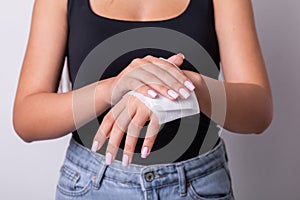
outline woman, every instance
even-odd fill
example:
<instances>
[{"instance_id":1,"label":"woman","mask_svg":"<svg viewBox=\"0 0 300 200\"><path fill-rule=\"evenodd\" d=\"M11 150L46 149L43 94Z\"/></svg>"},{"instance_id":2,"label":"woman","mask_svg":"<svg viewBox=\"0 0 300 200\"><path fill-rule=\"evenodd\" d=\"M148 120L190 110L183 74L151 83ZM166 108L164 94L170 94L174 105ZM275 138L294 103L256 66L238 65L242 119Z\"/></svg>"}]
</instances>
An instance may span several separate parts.
<instances>
[{"instance_id":1,"label":"woman","mask_svg":"<svg viewBox=\"0 0 300 200\"><path fill-rule=\"evenodd\" d=\"M207 121L211 115L211 102L208 88L205 83L209 82L217 87L224 85L226 93L226 116L223 128L240 133L262 133L272 121L272 96L266 71L255 29L251 1L231 0L224 1L216 0L178 0L166 1L154 0L150 2L133 0L127 1L116 0L112 1L90 0L36 0L33 15L29 41L20 77L14 108L14 129L24 141L29 142L60 137L72 131L73 134L61 172L56 197L58 199L234 199L223 140L219 140L212 150L198 156L207 128ZM225 82L218 81L197 73L191 65L184 60L184 54L173 55L169 52L155 49L145 49L133 51L119 58L107 68L100 80L62 94L56 93L65 56L67 57L71 80L74 84L81 65L91 50L106 39L123 31L142 27L161 27L176 30L189 36L202 45L218 66L221 60ZM161 131L157 118L145 104L133 96L127 105L123 100L126 93L132 90L154 99L159 94L171 100L188 98L194 90L201 110L200 116L201 120L195 139L185 152L175 162L146 165L133 163L134 152L147 160L155 150L159 150L171 141L176 134L178 119L167 123ZM92 132L94 137L92 151L81 141L78 131L92 119L96 111L100 125L99 130L84 129L83 132ZM80 117L74 117L73 94L78 94L80 101ZM138 138L142 127L149 121L145 140ZM109 141L104 155L96 152L103 148L104 141ZM123 151L122 161L115 159L120 146ZM109 107L118 108L124 106L115 113ZM167 56L168 60L158 59ZM180 71L173 64L180 66Z\"/></svg>"}]
</instances>

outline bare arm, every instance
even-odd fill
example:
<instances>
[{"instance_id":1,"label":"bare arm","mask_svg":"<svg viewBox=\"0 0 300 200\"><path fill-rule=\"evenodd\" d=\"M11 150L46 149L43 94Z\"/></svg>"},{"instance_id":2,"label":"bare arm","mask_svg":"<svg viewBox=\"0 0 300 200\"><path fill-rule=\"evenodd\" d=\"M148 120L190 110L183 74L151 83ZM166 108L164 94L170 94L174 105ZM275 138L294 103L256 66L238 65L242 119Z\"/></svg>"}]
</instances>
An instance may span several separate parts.
<instances>
[{"instance_id":1,"label":"bare arm","mask_svg":"<svg viewBox=\"0 0 300 200\"><path fill-rule=\"evenodd\" d=\"M87 86L76 91L60 94L56 93L64 60L64 53L66 48L67 28L67 4L66 0L55 1L49 0L36 0L35 2L29 39L27 48L21 72L16 95L14 107L13 120L14 127L16 131L22 139L28 142L38 140L60 137L74 130L75 126L73 117L72 102L72 96L74 92L89 93L95 90L96 94L95 109L98 114L102 112L108 107L109 97L106 92L110 86L107 79ZM83 112L82 121L88 121L94 114L91 110L82 108L87 112ZM89 106L87 101L81 105Z\"/></svg>"},{"instance_id":2,"label":"bare arm","mask_svg":"<svg viewBox=\"0 0 300 200\"><path fill-rule=\"evenodd\" d=\"M68 27L67 22L67 0L54 1L50 0L36 0L35 2L29 40L21 72L14 106L13 119L14 129L23 140L28 142L39 140L50 139L60 137L71 132L102 113L111 106L112 92L121 96L130 90L136 90L141 93L154 98L156 92L161 94L171 99L176 99L184 87L187 90L185 83L189 80L184 74L176 69L169 63L160 59L149 56L134 59L118 76L99 81L86 86L77 90L61 94L56 93L65 56ZM183 59L181 53L168 58L176 60L181 64ZM146 66L148 70L143 70Z\"/></svg>"},{"instance_id":3,"label":"bare arm","mask_svg":"<svg viewBox=\"0 0 300 200\"><path fill-rule=\"evenodd\" d=\"M272 96L268 78L264 62L258 40L255 27L251 1L249 0L214 0L216 28L220 48L221 60L225 80L224 83L227 99L227 103L226 118L224 128L234 132L243 133L261 133L268 127L272 120L273 114L273 109ZM203 80L220 89L222 82L191 72L184 71L196 86L196 91L201 110L210 117L211 113L211 102L208 91Z\"/></svg>"}]
</instances>

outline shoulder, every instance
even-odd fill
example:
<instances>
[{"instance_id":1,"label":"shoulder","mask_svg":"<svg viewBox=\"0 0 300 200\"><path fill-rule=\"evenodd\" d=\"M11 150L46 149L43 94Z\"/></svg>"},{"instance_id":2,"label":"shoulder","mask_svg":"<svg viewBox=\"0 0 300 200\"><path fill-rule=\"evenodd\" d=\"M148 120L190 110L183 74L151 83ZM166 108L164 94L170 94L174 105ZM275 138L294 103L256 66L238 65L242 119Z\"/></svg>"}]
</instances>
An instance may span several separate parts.
<instances>
[{"instance_id":1,"label":"shoulder","mask_svg":"<svg viewBox=\"0 0 300 200\"><path fill-rule=\"evenodd\" d=\"M60 12L67 13L67 10L68 4L70 0L35 0L34 4L34 8L37 9L43 9L45 12L50 11L56 11Z\"/></svg>"}]
</instances>

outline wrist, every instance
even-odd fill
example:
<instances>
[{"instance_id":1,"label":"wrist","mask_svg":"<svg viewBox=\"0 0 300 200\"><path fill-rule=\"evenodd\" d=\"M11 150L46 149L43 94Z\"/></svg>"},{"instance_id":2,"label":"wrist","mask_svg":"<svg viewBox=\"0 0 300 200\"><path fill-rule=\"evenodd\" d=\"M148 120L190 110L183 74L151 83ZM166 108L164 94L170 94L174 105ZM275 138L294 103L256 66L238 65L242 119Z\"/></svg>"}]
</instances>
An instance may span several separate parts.
<instances>
[{"instance_id":1,"label":"wrist","mask_svg":"<svg viewBox=\"0 0 300 200\"><path fill-rule=\"evenodd\" d=\"M114 89L116 80L115 81L115 77L111 77L113 78L104 79L106 80L101 80L97 82L96 95L95 93L96 101L99 100L100 100L110 106L111 106L113 89Z\"/></svg>"}]
</instances>

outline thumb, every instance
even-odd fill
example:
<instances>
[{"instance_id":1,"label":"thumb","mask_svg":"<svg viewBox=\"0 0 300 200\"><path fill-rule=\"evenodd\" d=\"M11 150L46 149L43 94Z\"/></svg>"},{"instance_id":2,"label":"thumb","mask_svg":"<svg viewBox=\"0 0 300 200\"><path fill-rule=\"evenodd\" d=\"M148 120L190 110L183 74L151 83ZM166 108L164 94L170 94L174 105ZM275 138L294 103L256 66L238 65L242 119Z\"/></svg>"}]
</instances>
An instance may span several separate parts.
<instances>
[{"instance_id":1,"label":"thumb","mask_svg":"<svg viewBox=\"0 0 300 200\"><path fill-rule=\"evenodd\" d=\"M184 59L184 55L181 53L177 53L179 54L176 54L168 58L167 60L173 63L178 66L182 65Z\"/></svg>"}]
</instances>

